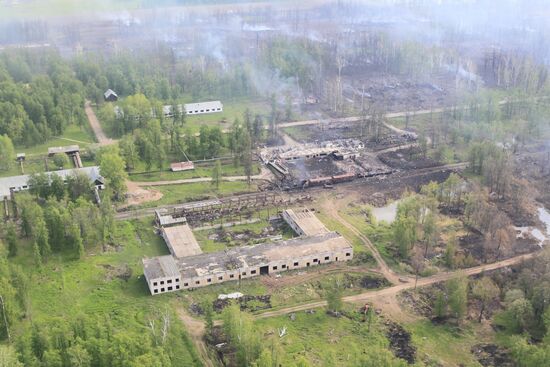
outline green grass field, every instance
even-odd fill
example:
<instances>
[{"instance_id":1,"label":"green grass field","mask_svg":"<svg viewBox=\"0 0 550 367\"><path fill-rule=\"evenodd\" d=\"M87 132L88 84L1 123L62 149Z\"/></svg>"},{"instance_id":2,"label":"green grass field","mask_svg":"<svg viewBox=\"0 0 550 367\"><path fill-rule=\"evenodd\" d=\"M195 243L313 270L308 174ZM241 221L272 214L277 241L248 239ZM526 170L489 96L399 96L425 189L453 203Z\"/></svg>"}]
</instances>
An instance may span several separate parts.
<instances>
[{"instance_id":1,"label":"green grass field","mask_svg":"<svg viewBox=\"0 0 550 367\"><path fill-rule=\"evenodd\" d=\"M292 321L286 316L256 320L255 325L264 335L271 335L283 327L287 327L287 335L279 340L284 353L284 363L294 362L303 356L314 366L356 366L355 354L363 354L370 348L380 347L384 349L389 349L389 342L385 334L386 327L382 318L376 318L369 331L366 323L361 321L358 311L347 304L348 317L335 318L326 314L323 309L317 309L314 314L307 314L303 312L296 313L296 319ZM478 342L481 332L479 325L469 324L461 330L447 326L437 326L426 320L403 324L404 328L412 333L412 343L416 350L416 359L425 361L429 366L454 366L477 367L481 366L470 352L471 347ZM485 334L483 340L487 340Z\"/></svg>"},{"instance_id":2,"label":"green grass field","mask_svg":"<svg viewBox=\"0 0 550 367\"><path fill-rule=\"evenodd\" d=\"M143 182L164 181L208 177L212 177L213 166L198 166L192 171L175 172L169 171L169 165L167 165L164 171L141 173L140 170L145 171L145 166L142 161L136 168L136 169L129 174L129 179L132 181ZM226 164L222 166L222 176L244 176L244 169L241 165L236 167L234 164ZM260 173L260 164L254 164L253 169L253 175Z\"/></svg>"},{"instance_id":3,"label":"green grass field","mask_svg":"<svg viewBox=\"0 0 550 367\"><path fill-rule=\"evenodd\" d=\"M218 190L209 182L203 183L196 183L153 187L153 189L160 191L163 195L162 199L141 205L140 207L149 207L161 205L174 204L197 200L200 200L222 196L227 196L233 194L253 192L257 191L257 187L254 183L249 186L246 182L221 182Z\"/></svg>"},{"instance_id":4,"label":"green grass field","mask_svg":"<svg viewBox=\"0 0 550 367\"><path fill-rule=\"evenodd\" d=\"M28 147L15 147L16 153L26 153L27 156L47 154L48 148L51 147L73 145L79 145L80 149L84 149L95 142L93 135L89 131L86 124L82 128L76 125L68 125L65 130L62 136L53 138L47 141L42 144L27 148Z\"/></svg>"}]
</instances>

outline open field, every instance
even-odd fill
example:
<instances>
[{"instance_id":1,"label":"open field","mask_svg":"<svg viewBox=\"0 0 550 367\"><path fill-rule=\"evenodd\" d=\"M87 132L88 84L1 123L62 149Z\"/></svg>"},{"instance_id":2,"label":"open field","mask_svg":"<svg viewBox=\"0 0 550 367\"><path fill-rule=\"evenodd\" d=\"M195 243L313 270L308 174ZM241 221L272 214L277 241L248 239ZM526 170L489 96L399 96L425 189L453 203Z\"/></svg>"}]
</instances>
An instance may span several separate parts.
<instances>
[{"instance_id":1,"label":"open field","mask_svg":"<svg viewBox=\"0 0 550 367\"><path fill-rule=\"evenodd\" d=\"M287 327L287 335L278 341L284 352L285 363L294 362L303 357L314 365L327 366L357 366L356 354L362 355L370 350L376 350L389 348L389 341L384 318L376 317L370 331L367 323L362 320L356 309L348 307L346 316L337 318L327 315L322 308L311 314L297 311L295 320L291 321L288 316L283 316L256 320L255 325L266 338L272 337L283 327ZM487 335L478 325L472 324L460 331L451 327L435 325L428 321L421 321L406 322L402 325L412 336L412 346L416 348L416 359L449 366L481 367L469 350L476 343L481 336L487 341Z\"/></svg>"},{"instance_id":2,"label":"open field","mask_svg":"<svg viewBox=\"0 0 550 367\"><path fill-rule=\"evenodd\" d=\"M256 191L256 185L254 184L249 185L245 182L221 182L218 190L216 190L214 186L209 183L196 183L176 185L172 185L155 187L155 190L159 191L164 195L161 199L157 201L143 204L139 207L150 207L162 205L182 203L190 201L200 200L241 193L253 192Z\"/></svg>"},{"instance_id":3,"label":"open field","mask_svg":"<svg viewBox=\"0 0 550 367\"><path fill-rule=\"evenodd\" d=\"M43 155L47 154L48 148L51 147L73 145L79 145L80 149L84 149L95 142L93 136L90 132L87 125L80 127L76 125L68 125L63 135L59 137L54 137L42 144L33 146L28 148L26 147L15 147L16 153L26 153L27 156L39 155Z\"/></svg>"},{"instance_id":4,"label":"open field","mask_svg":"<svg viewBox=\"0 0 550 367\"><path fill-rule=\"evenodd\" d=\"M167 181L185 179L208 177L212 177L213 166L196 166L194 170L189 171L175 172L169 171L169 165L165 166L166 171L145 172L146 167L144 163L140 161L134 171L128 174L131 181L142 182ZM244 170L242 166L236 166L233 164L222 165L222 176L240 176L244 175ZM253 175L260 173L260 164L253 164Z\"/></svg>"}]
</instances>

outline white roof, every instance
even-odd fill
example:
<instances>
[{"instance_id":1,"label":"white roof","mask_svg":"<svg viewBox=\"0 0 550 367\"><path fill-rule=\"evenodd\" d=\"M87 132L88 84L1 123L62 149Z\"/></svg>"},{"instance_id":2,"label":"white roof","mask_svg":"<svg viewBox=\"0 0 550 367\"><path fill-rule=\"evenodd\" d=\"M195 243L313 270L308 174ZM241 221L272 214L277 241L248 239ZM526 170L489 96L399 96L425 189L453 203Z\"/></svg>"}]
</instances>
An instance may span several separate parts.
<instances>
[{"instance_id":1,"label":"white roof","mask_svg":"<svg viewBox=\"0 0 550 367\"><path fill-rule=\"evenodd\" d=\"M107 98L111 95L114 95L115 97L119 97L118 96L113 90L109 89L104 93L104 97Z\"/></svg>"},{"instance_id":2,"label":"white roof","mask_svg":"<svg viewBox=\"0 0 550 367\"><path fill-rule=\"evenodd\" d=\"M21 190L24 186L28 186L28 181L31 175L22 175L18 176L5 177L0 178L0 198L9 197L10 195L10 188L16 189L16 191ZM49 172L45 172L50 176L53 174L60 176L65 180L70 176L74 174L81 173L85 174L89 177L91 181L102 180L104 179L100 174L98 166L93 166L87 167L73 169L69 169Z\"/></svg>"},{"instance_id":3,"label":"white roof","mask_svg":"<svg viewBox=\"0 0 550 367\"><path fill-rule=\"evenodd\" d=\"M213 109L222 108L223 104L219 101L209 101L207 102L194 103L186 104L184 106L186 111L193 111L198 110Z\"/></svg>"}]
</instances>

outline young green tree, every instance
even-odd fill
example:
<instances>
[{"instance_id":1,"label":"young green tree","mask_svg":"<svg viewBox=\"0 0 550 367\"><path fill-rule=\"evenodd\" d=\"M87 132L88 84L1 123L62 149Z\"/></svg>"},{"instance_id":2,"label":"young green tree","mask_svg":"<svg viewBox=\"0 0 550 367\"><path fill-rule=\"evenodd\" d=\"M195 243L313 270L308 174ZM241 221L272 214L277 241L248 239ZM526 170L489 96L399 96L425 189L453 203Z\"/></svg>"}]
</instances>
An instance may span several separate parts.
<instances>
[{"instance_id":1,"label":"young green tree","mask_svg":"<svg viewBox=\"0 0 550 367\"><path fill-rule=\"evenodd\" d=\"M326 292L327 310L328 312L337 313L341 312L343 307L342 294L342 288L339 279L335 279L330 285Z\"/></svg>"},{"instance_id":2,"label":"young green tree","mask_svg":"<svg viewBox=\"0 0 550 367\"><path fill-rule=\"evenodd\" d=\"M7 345L0 345L0 366L3 367L24 367L24 366L19 360L17 352L11 346Z\"/></svg>"},{"instance_id":3,"label":"young green tree","mask_svg":"<svg viewBox=\"0 0 550 367\"><path fill-rule=\"evenodd\" d=\"M222 168L220 160L218 159L215 164L214 168L212 172L212 179L211 184L215 186L216 190L218 190L222 179Z\"/></svg>"},{"instance_id":4,"label":"young green tree","mask_svg":"<svg viewBox=\"0 0 550 367\"><path fill-rule=\"evenodd\" d=\"M68 167L70 163L69 159L67 155L63 153L59 154L54 155L53 160L54 163L56 168L64 168Z\"/></svg>"},{"instance_id":5,"label":"young green tree","mask_svg":"<svg viewBox=\"0 0 550 367\"><path fill-rule=\"evenodd\" d=\"M447 307L448 307L446 298L444 293L440 291L437 291L435 297L435 301L433 310L435 318L442 319L447 316Z\"/></svg>"},{"instance_id":6,"label":"young green tree","mask_svg":"<svg viewBox=\"0 0 550 367\"><path fill-rule=\"evenodd\" d=\"M448 299L449 309L453 317L460 321L465 315L467 310L468 294L468 279L464 276L458 276L447 281L446 288Z\"/></svg>"},{"instance_id":7,"label":"young green tree","mask_svg":"<svg viewBox=\"0 0 550 367\"><path fill-rule=\"evenodd\" d=\"M15 226L16 225L10 224L7 227L6 240L8 247L8 255L9 257L13 257L17 255L18 249L18 243L17 234Z\"/></svg>"},{"instance_id":8,"label":"young green tree","mask_svg":"<svg viewBox=\"0 0 550 367\"><path fill-rule=\"evenodd\" d=\"M261 352L261 340L255 331L251 316L245 312L241 311L238 305L232 305L224 309L223 317L224 323L224 331L231 345L236 349L237 361L238 365L247 366L252 364L259 356Z\"/></svg>"},{"instance_id":9,"label":"young green tree","mask_svg":"<svg viewBox=\"0 0 550 367\"><path fill-rule=\"evenodd\" d=\"M489 277L485 276L480 279L474 282L472 286L472 293L473 297L479 301L480 307L480 313L477 321L481 323L483 315L488 306L500 296L500 290L496 284Z\"/></svg>"},{"instance_id":10,"label":"young green tree","mask_svg":"<svg viewBox=\"0 0 550 367\"><path fill-rule=\"evenodd\" d=\"M13 144L11 139L6 135L0 135L0 170L7 170L11 168L14 163L15 159L15 152Z\"/></svg>"}]
</instances>

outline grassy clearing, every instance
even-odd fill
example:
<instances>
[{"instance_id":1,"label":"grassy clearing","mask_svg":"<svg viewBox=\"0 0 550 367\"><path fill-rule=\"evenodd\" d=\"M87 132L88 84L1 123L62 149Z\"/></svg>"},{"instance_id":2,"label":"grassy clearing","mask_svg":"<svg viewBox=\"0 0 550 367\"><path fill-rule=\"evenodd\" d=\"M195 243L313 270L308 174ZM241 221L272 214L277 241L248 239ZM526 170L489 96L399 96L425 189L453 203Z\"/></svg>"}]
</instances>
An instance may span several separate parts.
<instances>
[{"instance_id":1,"label":"grassy clearing","mask_svg":"<svg viewBox=\"0 0 550 367\"><path fill-rule=\"evenodd\" d=\"M421 320L404 326L412 335L412 339L420 355L424 355L431 360L437 362L437 365L452 366L479 367L481 366L474 356L470 351L472 346L480 342L489 343L492 341L492 336L485 335L478 324L470 323L462 327L460 330L455 327L447 325L434 325L430 320Z\"/></svg>"},{"instance_id":2,"label":"grassy clearing","mask_svg":"<svg viewBox=\"0 0 550 367\"><path fill-rule=\"evenodd\" d=\"M296 318L293 322L286 316L256 320L254 325L266 335L276 334L281 327L287 327L287 335L280 340L280 344L285 353L284 364L294 362L301 357L305 357L312 365L329 366L356 366L355 353L363 354L370 348L376 348L389 349L389 343L386 337L383 319L377 318L369 331L366 323L362 322L360 315L348 305L348 317L335 318L326 314L323 309L319 309L313 314L307 314L303 312L296 313ZM412 343L417 349L417 360L429 361L430 365L477 367L481 366L470 352L470 348L479 341L481 331L477 325L469 325L459 332L452 327L433 325L428 319L403 325L412 335Z\"/></svg>"},{"instance_id":3,"label":"grassy clearing","mask_svg":"<svg viewBox=\"0 0 550 367\"><path fill-rule=\"evenodd\" d=\"M16 147L16 153L25 153L29 156L47 154L48 148L51 147L73 145L79 145L82 150L86 148L95 141L92 135L88 130L87 127L80 127L76 125L68 125L65 130L62 136L53 138L42 144L27 148L28 147Z\"/></svg>"},{"instance_id":4,"label":"grassy clearing","mask_svg":"<svg viewBox=\"0 0 550 367\"><path fill-rule=\"evenodd\" d=\"M257 320L255 322L256 327L266 335L276 334L281 327L287 327L287 336L278 340L284 352L283 365L294 363L301 358L308 360L314 366L358 366L356 356L361 354L369 348L387 348L389 343L384 334L383 324L378 319L373 323L369 332L367 324L362 322L358 319L345 317L335 318L327 315L323 309L318 309L313 315L302 312L297 313L294 322L286 316ZM349 309L350 314L355 313Z\"/></svg>"},{"instance_id":5,"label":"grassy clearing","mask_svg":"<svg viewBox=\"0 0 550 367\"><path fill-rule=\"evenodd\" d=\"M45 161L47 157L46 155L42 156L33 156L27 157L23 165L24 169L24 174L33 174L46 172ZM0 170L0 177L6 177L13 176L22 175L21 169L19 163L14 163L9 170ZM96 162L86 158L88 157L81 156L83 165L86 166L92 166L96 165ZM57 169L54 164L52 159L48 159L48 170L53 171ZM70 164L64 167L64 169L69 169L74 168L72 161Z\"/></svg>"},{"instance_id":6,"label":"grassy clearing","mask_svg":"<svg viewBox=\"0 0 550 367\"><path fill-rule=\"evenodd\" d=\"M134 171L129 174L130 181L145 182L164 181L208 177L212 177L213 166L200 166L191 171L175 172L169 171L169 166L166 167L166 171L149 172L143 173L145 170L145 164L141 161ZM231 164L222 165L222 176L244 176L244 168L241 166L236 166ZM254 164L253 169L253 175L260 173L260 164Z\"/></svg>"},{"instance_id":7,"label":"grassy clearing","mask_svg":"<svg viewBox=\"0 0 550 367\"><path fill-rule=\"evenodd\" d=\"M116 241L120 248L107 252L102 252L100 247L88 249L85 257L79 260L72 260L69 255L59 255L51 257L41 270L34 266L31 246L26 241L21 245L19 255L12 261L24 267L31 278L29 284L29 316L13 328L17 333L28 327L31 322L49 322L56 318L71 320L81 314L109 316L117 330L132 330L138 332L143 332L148 315L164 308L175 302L175 294L164 297L151 297L143 278L141 260L145 256L154 256L167 254L168 252L160 237L154 234L147 222L143 221L117 222ZM133 271L127 282L118 277L119 271L127 267ZM194 350L181 350L182 360L191 361Z\"/></svg>"},{"instance_id":8,"label":"grassy clearing","mask_svg":"<svg viewBox=\"0 0 550 367\"><path fill-rule=\"evenodd\" d=\"M254 183L249 186L246 182L221 182L218 191L211 183L208 182L204 183L197 183L149 187L147 188L160 191L163 195L162 199L154 202L150 202L139 206L140 207L148 207L171 204L184 203L189 201L202 200L235 194L253 192L257 191L257 187Z\"/></svg>"}]
</instances>

